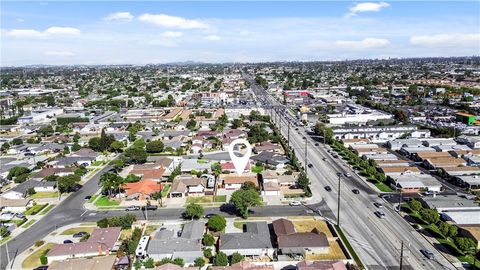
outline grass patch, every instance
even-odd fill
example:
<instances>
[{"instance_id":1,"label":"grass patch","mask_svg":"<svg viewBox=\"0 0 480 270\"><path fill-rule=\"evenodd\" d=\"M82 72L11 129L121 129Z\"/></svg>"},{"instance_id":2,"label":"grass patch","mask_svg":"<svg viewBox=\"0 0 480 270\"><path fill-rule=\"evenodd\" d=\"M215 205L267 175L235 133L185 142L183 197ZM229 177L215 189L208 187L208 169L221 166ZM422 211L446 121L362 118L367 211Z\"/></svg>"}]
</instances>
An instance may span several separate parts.
<instances>
[{"instance_id":1,"label":"grass patch","mask_svg":"<svg viewBox=\"0 0 480 270\"><path fill-rule=\"evenodd\" d=\"M463 256L459 256L458 258L460 261L468 263L471 267L473 267L474 261L474 259L472 255L467 255ZM480 269L480 263L477 258L476 264L474 270L476 270Z\"/></svg>"},{"instance_id":2,"label":"grass patch","mask_svg":"<svg viewBox=\"0 0 480 270\"><path fill-rule=\"evenodd\" d=\"M34 215L41 211L44 208L48 205L48 203L46 204L38 204L34 206L33 206L24 212L25 215Z\"/></svg>"},{"instance_id":3,"label":"grass patch","mask_svg":"<svg viewBox=\"0 0 480 270\"><path fill-rule=\"evenodd\" d=\"M91 166L99 166L103 165L103 161L94 161Z\"/></svg>"},{"instance_id":4,"label":"grass patch","mask_svg":"<svg viewBox=\"0 0 480 270\"><path fill-rule=\"evenodd\" d=\"M100 195L98 194L94 194L96 195L92 195L92 197L86 202L91 203L95 201L95 199Z\"/></svg>"},{"instance_id":5,"label":"grass patch","mask_svg":"<svg viewBox=\"0 0 480 270\"><path fill-rule=\"evenodd\" d=\"M222 203L226 202L226 195L217 195L219 196L215 196L215 198L212 196L207 196L191 197L187 197L186 203L188 204L193 203L199 204L218 203Z\"/></svg>"},{"instance_id":6,"label":"grass patch","mask_svg":"<svg viewBox=\"0 0 480 270\"><path fill-rule=\"evenodd\" d=\"M159 225L147 225L145 230L144 235L148 235L152 233L157 229L158 229Z\"/></svg>"},{"instance_id":7,"label":"grass patch","mask_svg":"<svg viewBox=\"0 0 480 270\"><path fill-rule=\"evenodd\" d=\"M253 166L251 170L253 173L257 173L258 174L262 172L263 171L263 167L261 166Z\"/></svg>"},{"instance_id":8,"label":"grass patch","mask_svg":"<svg viewBox=\"0 0 480 270\"><path fill-rule=\"evenodd\" d=\"M92 233L95 228L96 227L74 227L76 228L71 228L66 230L61 233L61 235L72 235L79 232L86 232L90 234Z\"/></svg>"},{"instance_id":9,"label":"grass patch","mask_svg":"<svg viewBox=\"0 0 480 270\"><path fill-rule=\"evenodd\" d=\"M199 159L197 161L198 164L206 164L209 162L207 160Z\"/></svg>"},{"instance_id":10,"label":"grass patch","mask_svg":"<svg viewBox=\"0 0 480 270\"><path fill-rule=\"evenodd\" d=\"M243 231L244 225L247 223L244 221L234 221L234 227L239 229Z\"/></svg>"},{"instance_id":11,"label":"grass patch","mask_svg":"<svg viewBox=\"0 0 480 270\"><path fill-rule=\"evenodd\" d=\"M167 196L170 190L171 186L171 184L165 184L161 192L162 198L168 197Z\"/></svg>"},{"instance_id":12,"label":"grass patch","mask_svg":"<svg viewBox=\"0 0 480 270\"><path fill-rule=\"evenodd\" d=\"M323 232L326 234L327 238L329 238L333 237L331 232L326 222L322 220L303 220L299 221L293 221L295 228L297 232L310 232L314 230L316 228L318 231Z\"/></svg>"},{"instance_id":13,"label":"grass patch","mask_svg":"<svg viewBox=\"0 0 480 270\"><path fill-rule=\"evenodd\" d=\"M23 228L28 228L36 222L36 220L34 219L32 219L30 220L21 227Z\"/></svg>"},{"instance_id":14,"label":"grass patch","mask_svg":"<svg viewBox=\"0 0 480 270\"><path fill-rule=\"evenodd\" d=\"M22 268L29 268L29 269L37 267L41 265L40 258L46 251L52 248L55 244L53 243L47 243L27 257L22 263Z\"/></svg>"},{"instance_id":15,"label":"grass patch","mask_svg":"<svg viewBox=\"0 0 480 270\"><path fill-rule=\"evenodd\" d=\"M17 227L19 227L27 221L27 219L26 218L20 219L19 219L11 221L17 225Z\"/></svg>"},{"instance_id":16,"label":"grass patch","mask_svg":"<svg viewBox=\"0 0 480 270\"><path fill-rule=\"evenodd\" d=\"M54 198L58 197L58 193L56 192L38 192L34 194L28 197L32 199L49 198Z\"/></svg>"},{"instance_id":17,"label":"grass patch","mask_svg":"<svg viewBox=\"0 0 480 270\"><path fill-rule=\"evenodd\" d=\"M119 238L121 240L123 240L131 238L133 231L132 229L125 229L121 231Z\"/></svg>"},{"instance_id":18,"label":"grass patch","mask_svg":"<svg viewBox=\"0 0 480 270\"><path fill-rule=\"evenodd\" d=\"M317 254L307 254L306 257L307 260L342 260L346 259L346 257L338 241L329 241L329 252L325 254L321 253Z\"/></svg>"},{"instance_id":19,"label":"grass patch","mask_svg":"<svg viewBox=\"0 0 480 270\"><path fill-rule=\"evenodd\" d=\"M348 250L350 254L351 254L357 265L360 269L364 269L364 267L359 257L349 242L341 229L341 228L336 225L334 225L338 234L338 235L341 239L343 243Z\"/></svg>"},{"instance_id":20,"label":"grass patch","mask_svg":"<svg viewBox=\"0 0 480 270\"><path fill-rule=\"evenodd\" d=\"M111 200L106 196L103 195L97 199L94 204L96 206L101 206L99 207L106 206L117 206L121 203L117 200Z\"/></svg>"},{"instance_id":21,"label":"grass patch","mask_svg":"<svg viewBox=\"0 0 480 270\"><path fill-rule=\"evenodd\" d=\"M44 215L48 213L51 209L55 207L55 205L51 204L49 206L44 209L40 212L40 215Z\"/></svg>"},{"instance_id":22,"label":"grass patch","mask_svg":"<svg viewBox=\"0 0 480 270\"><path fill-rule=\"evenodd\" d=\"M13 236L9 235L8 236L1 239L0 241L0 245L10 240L12 237Z\"/></svg>"},{"instance_id":23,"label":"grass patch","mask_svg":"<svg viewBox=\"0 0 480 270\"><path fill-rule=\"evenodd\" d=\"M374 184L377 188L378 189L383 192L392 192L392 190L389 186L382 182L378 182Z\"/></svg>"}]
</instances>

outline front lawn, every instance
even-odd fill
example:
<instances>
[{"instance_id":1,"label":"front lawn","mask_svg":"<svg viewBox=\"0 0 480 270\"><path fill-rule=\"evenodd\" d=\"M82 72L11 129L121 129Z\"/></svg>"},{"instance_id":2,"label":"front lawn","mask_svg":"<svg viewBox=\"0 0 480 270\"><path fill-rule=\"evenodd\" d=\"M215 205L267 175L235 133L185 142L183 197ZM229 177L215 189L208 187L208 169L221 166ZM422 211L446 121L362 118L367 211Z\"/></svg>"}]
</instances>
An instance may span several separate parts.
<instances>
[{"instance_id":1,"label":"front lawn","mask_svg":"<svg viewBox=\"0 0 480 270\"><path fill-rule=\"evenodd\" d=\"M375 184L375 185L380 191L385 192L392 192L392 190L389 186L382 182L378 182L376 183Z\"/></svg>"},{"instance_id":2,"label":"front lawn","mask_svg":"<svg viewBox=\"0 0 480 270\"><path fill-rule=\"evenodd\" d=\"M36 193L28 197L31 199L49 198L54 198L58 197L58 192L36 192Z\"/></svg>"},{"instance_id":3,"label":"front lawn","mask_svg":"<svg viewBox=\"0 0 480 270\"><path fill-rule=\"evenodd\" d=\"M34 252L25 259L22 263L22 268L27 268L29 269L37 267L41 265L40 258L41 256L55 245L54 243L47 243L39 249Z\"/></svg>"},{"instance_id":4,"label":"front lawn","mask_svg":"<svg viewBox=\"0 0 480 270\"><path fill-rule=\"evenodd\" d=\"M161 192L162 198L168 197L166 196L168 195L171 185L172 184L165 184Z\"/></svg>"},{"instance_id":5,"label":"front lawn","mask_svg":"<svg viewBox=\"0 0 480 270\"><path fill-rule=\"evenodd\" d=\"M92 166L99 166L103 165L103 161L94 161L92 164Z\"/></svg>"},{"instance_id":6,"label":"front lawn","mask_svg":"<svg viewBox=\"0 0 480 270\"><path fill-rule=\"evenodd\" d=\"M257 173L258 174L262 172L263 171L263 167L261 166L253 166L251 170L253 173Z\"/></svg>"},{"instance_id":7,"label":"front lawn","mask_svg":"<svg viewBox=\"0 0 480 270\"><path fill-rule=\"evenodd\" d=\"M61 235L72 235L79 232L86 232L90 234L92 233L95 228L96 227L75 227L66 230L61 233Z\"/></svg>"},{"instance_id":8,"label":"front lawn","mask_svg":"<svg viewBox=\"0 0 480 270\"><path fill-rule=\"evenodd\" d=\"M36 220L34 219L32 219L30 220L21 227L23 228L28 228L36 222Z\"/></svg>"},{"instance_id":9,"label":"front lawn","mask_svg":"<svg viewBox=\"0 0 480 270\"><path fill-rule=\"evenodd\" d=\"M120 203L120 201L113 199L113 200L106 196L103 196L103 195L95 201L94 205L96 206L103 207L114 206L118 206Z\"/></svg>"},{"instance_id":10,"label":"front lawn","mask_svg":"<svg viewBox=\"0 0 480 270\"><path fill-rule=\"evenodd\" d=\"M226 195L217 195L219 196L215 196L215 199L211 196L190 197L187 197L187 201L186 199L187 204L194 203L200 204L217 203L222 203L226 202Z\"/></svg>"},{"instance_id":11,"label":"front lawn","mask_svg":"<svg viewBox=\"0 0 480 270\"><path fill-rule=\"evenodd\" d=\"M50 205L44 209L40 212L40 215L44 215L48 213L51 209L55 207L56 206L52 204Z\"/></svg>"},{"instance_id":12,"label":"front lawn","mask_svg":"<svg viewBox=\"0 0 480 270\"><path fill-rule=\"evenodd\" d=\"M46 204L38 204L33 206L24 212L25 215L34 215L41 211L44 208L48 205L48 203Z\"/></svg>"},{"instance_id":13,"label":"front lawn","mask_svg":"<svg viewBox=\"0 0 480 270\"><path fill-rule=\"evenodd\" d=\"M92 196L88 201L88 203L91 203L95 201L95 200L99 195L100 194L96 194Z\"/></svg>"}]
</instances>

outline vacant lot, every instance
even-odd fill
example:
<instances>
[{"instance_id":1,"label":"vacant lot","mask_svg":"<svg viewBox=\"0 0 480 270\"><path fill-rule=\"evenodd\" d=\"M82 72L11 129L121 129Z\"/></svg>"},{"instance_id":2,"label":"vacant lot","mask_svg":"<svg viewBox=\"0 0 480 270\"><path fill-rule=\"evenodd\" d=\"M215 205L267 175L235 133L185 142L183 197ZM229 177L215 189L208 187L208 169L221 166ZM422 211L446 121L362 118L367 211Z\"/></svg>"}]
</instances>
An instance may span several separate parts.
<instances>
[{"instance_id":1,"label":"vacant lot","mask_svg":"<svg viewBox=\"0 0 480 270\"><path fill-rule=\"evenodd\" d=\"M25 268L33 268L37 267L41 265L40 258L46 251L55 245L54 243L47 243L27 257L22 263L22 267Z\"/></svg>"}]
</instances>

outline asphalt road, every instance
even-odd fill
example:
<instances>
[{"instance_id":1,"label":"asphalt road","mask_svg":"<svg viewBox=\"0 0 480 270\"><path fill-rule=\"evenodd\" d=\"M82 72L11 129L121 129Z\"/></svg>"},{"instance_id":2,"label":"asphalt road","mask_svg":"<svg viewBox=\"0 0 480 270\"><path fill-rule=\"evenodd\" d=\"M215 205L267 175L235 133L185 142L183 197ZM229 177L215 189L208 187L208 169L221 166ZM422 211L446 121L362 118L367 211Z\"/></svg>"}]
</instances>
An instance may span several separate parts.
<instances>
[{"instance_id":1,"label":"asphalt road","mask_svg":"<svg viewBox=\"0 0 480 270\"><path fill-rule=\"evenodd\" d=\"M340 224L347 235L352 245L361 258L363 263L370 269L399 269L401 241L404 243L404 254L403 269L456 269L448 262L417 232L387 204L383 208L387 218L380 219L374 213L377 209L372 205L376 201L381 201L377 192L373 190L361 179L340 159L335 159L325 151L324 146L315 146L316 142L308 135L302 126L296 131L293 123L300 122L292 116L287 108L280 104L272 97L266 94L254 81L250 80L252 87L257 94L258 99L264 103L266 108L274 108L273 110L269 110L285 138L288 138L288 127L290 123L290 144L295 150L297 158L304 164L305 154L305 137L307 141L307 164L313 164L312 168L306 168L310 179L313 196L321 196L337 216L338 180L337 172L344 173L351 173L351 177L341 177ZM418 251L423 248L427 248L435 253L437 260L428 260ZM332 192L327 192L324 187L328 185L332 188ZM361 193L357 195L351 191L355 188Z\"/></svg>"}]
</instances>

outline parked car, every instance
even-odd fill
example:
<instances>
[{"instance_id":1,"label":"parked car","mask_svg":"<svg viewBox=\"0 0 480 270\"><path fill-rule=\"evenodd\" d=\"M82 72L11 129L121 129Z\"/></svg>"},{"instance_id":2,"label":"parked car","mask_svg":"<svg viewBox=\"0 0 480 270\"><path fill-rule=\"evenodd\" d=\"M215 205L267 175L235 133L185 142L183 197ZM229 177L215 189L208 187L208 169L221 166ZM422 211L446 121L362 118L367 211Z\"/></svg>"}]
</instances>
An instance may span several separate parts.
<instances>
[{"instance_id":1,"label":"parked car","mask_svg":"<svg viewBox=\"0 0 480 270\"><path fill-rule=\"evenodd\" d=\"M319 146L319 143L315 143L315 146Z\"/></svg>"},{"instance_id":2,"label":"parked car","mask_svg":"<svg viewBox=\"0 0 480 270\"><path fill-rule=\"evenodd\" d=\"M15 216L20 219L24 219L26 216L22 213L16 213Z\"/></svg>"},{"instance_id":3,"label":"parked car","mask_svg":"<svg viewBox=\"0 0 480 270\"><path fill-rule=\"evenodd\" d=\"M352 191L354 194L358 194L361 192L357 189L352 189Z\"/></svg>"},{"instance_id":4,"label":"parked car","mask_svg":"<svg viewBox=\"0 0 480 270\"><path fill-rule=\"evenodd\" d=\"M374 212L377 217L381 218L385 218L385 213L382 211L377 211L375 212Z\"/></svg>"},{"instance_id":5,"label":"parked car","mask_svg":"<svg viewBox=\"0 0 480 270\"><path fill-rule=\"evenodd\" d=\"M374 202L373 205L378 208L382 208L383 206L383 204L378 202Z\"/></svg>"},{"instance_id":6,"label":"parked car","mask_svg":"<svg viewBox=\"0 0 480 270\"><path fill-rule=\"evenodd\" d=\"M80 238L85 236L89 233L82 231L80 232L76 232L78 233L73 234L73 238Z\"/></svg>"},{"instance_id":7,"label":"parked car","mask_svg":"<svg viewBox=\"0 0 480 270\"><path fill-rule=\"evenodd\" d=\"M347 177L351 177L351 174L347 172L348 173L344 173L344 176Z\"/></svg>"},{"instance_id":8,"label":"parked car","mask_svg":"<svg viewBox=\"0 0 480 270\"><path fill-rule=\"evenodd\" d=\"M291 206L300 206L303 204L299 201L293 201L288 204Z\"/></svg>"},{"instance_id":9,"label":"parked car","mask_svg":"<svg viewBox=\"0 0 480 270\"><path fill-rule=\"evenodd\" d=\"M435 257L433 253L434 252L429 251L431 250L425 249L421 249L420 251L426 258L431 259L435 259Z\"/></svg>"},{"instance_id":10,"label":"parked car","mask_svg":"<svg viewBox=\"0 0 480 270\"><path fill-rule=\"evenodd\" d=\"M67 239L68 240L64 240L63 243L65 244L74 243L72 241Z\"/></svg>"},{"instance_id":11,"label":"parked car","mask_svg":"<svg viewBox=\"0 0 480 270\"><path fill-rule=\"evenodd\" d=\"M124 210L129 211L136 211L140 210L140 207L138 206L129 206Z\"/></svg>"},{"instance_id":12,"label":"parked car","mask_svg":"<svg viewBox=\"0 0 480 270\"><path fill-rule=\"evenodd\" d=\"M329 192L333 190L332 189L330 186L325 186L325 188L324 186L325 190Z\"/></svg>"},{"instance_id":13,"label":"parked car","mask_svg":"<svg viewBox=\"0 0 480 270\"><path fill-rule=\"evenodd\" d=\"M313 164L309 163L311 164L308 164L308 167L311 168L313 167Z\"/></svg>"},{"instance_id":14,"label":"parked car","mask_svg":"<svg viewBox=\"0 0 480 270\"><path fill-rule=\"evenodd\" d=\"M39 267L32 269L35 270L47 270L49 266L47 265L42 265L44 266L39 266Z\"/></svg>"},{"instance_id":15,"label":"parked car","mask_svg":"<svg viewBox=\"0 0 480 270\"><path fill-rule=\"evenodd\" d=\"M177 231L177 236L180 237L181 237L183 231L182 230L178 230L180 231Z\"/></svg>"},{"instance_id":16,"label":"parked car","mask_svg":"<svg viewBox=\"0 0 480 270\"><path fill-rule=\"evenodd\" d=\"M143 206L142 209L143 211L148 210L157 210L158 208L158 206L156 205L146 205L148 206Z\"/></svg>"},{"instance_id":17,"label":"parked car","mask_svg":"<svg viewBox=\"0 0 480 270\"><path fill-rule=\"evenodd\" d=\"M324 157L321 159L324 161L326 161L326 158Z\"/></svg>"},{"instance_id":18,"label":"parked car","mask_svg":"<svg viewBox=\"0 0 480 270\"><path fill-rule=\"evenodd\" d=\"M84 199L87 200L89 200L93 197L91 195L87 195L87 197L86 195Z\"/></svg>"}]
</instances>

